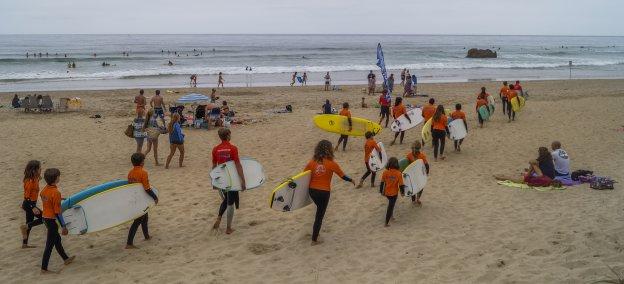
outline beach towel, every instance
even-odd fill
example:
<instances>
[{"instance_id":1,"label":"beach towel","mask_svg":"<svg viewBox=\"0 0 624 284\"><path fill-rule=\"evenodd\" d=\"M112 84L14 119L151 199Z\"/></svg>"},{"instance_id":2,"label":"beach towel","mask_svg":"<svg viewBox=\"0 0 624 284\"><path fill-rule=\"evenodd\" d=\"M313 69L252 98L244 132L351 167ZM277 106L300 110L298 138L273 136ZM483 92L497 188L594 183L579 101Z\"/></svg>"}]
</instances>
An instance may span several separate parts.
<instances>
[{"instance_id":1,"label":"beach towel","mask_svg":"<svg viewBox=\"0 0 624 284\"><path fill-rule=\"evenodd\" d=\"M526 190L534 190L544 192L544 191L559 190L564 190L567 188L563 186L559 187L550 186L548 187L533 187L526 184L518 183L516 183L512 181L498 181L497 183L504 186Z\"/></svg>"}]
</instances>

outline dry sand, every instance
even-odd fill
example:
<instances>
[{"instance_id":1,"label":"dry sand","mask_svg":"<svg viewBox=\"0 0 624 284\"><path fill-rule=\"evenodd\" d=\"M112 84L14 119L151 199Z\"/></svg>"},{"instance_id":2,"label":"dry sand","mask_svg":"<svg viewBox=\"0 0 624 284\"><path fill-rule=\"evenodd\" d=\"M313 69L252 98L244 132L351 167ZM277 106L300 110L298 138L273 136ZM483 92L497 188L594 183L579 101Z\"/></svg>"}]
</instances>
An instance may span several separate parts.
<instances>
[{"instance_id":1,"label":"dry sand","mask_svg":"<svg viewBox=\"0 0 624 284\"><path fill-rule=\"evenodd\" d=\"M583 168L624 181L624 80L578 80L566 81L525 82L524 86L532 96L516 122L509 124L499 110L483 129L477 129L473 98L483 84L496 97L500 82L443 84L422 84L420 89L448 107L457 102L465 104L470 130L461 154L451 153L447 142L447 161L431 163L431 175L423 196L423 208L414 208L406 198L400 198L394 213L397 221L388 228L382 227L387 201L372 188L356 189L335 177L331 200L321 231L322 245L310 247L314 205L291 213L276 212L268 208L268 194L281 180L301 171L320 138L336 142L338 137L315 128L310 120L327 97L337 106L344 101L352 103L352 115L377 120L378 108L360 109L361 86L349 86L338 92L323 92L320 87L233 88L218 92L243 116L260 122L233 127L233 140L244 156L256 157L264 166L269 179L265 186L242 194L241 209L236 211L233 236L210 230L221 199L209 186L210 151L218 142L216 131L185 129L187 154L184 169L175 164L170 170L154 166L152 156L145 163L153 185L160 190L161 203L150 212L150 228L153 240L145 242L139 232L135 241L140 250L123 250L129 224L92 234L62 238L67 251L78 258L58 275L38 275L45 237L44 226L33 228L30 243L39 247L22 251L18 227L23 223L21 178L24 166L29 159L40 159L45 167L59 167L62 172L60 188L65 197L86 187L126 176L136 143L122 134L133 115L133 97L138 90L47 92L54 98L80 96L86 107L79 112L31 114L0 108L0 181L2 185L0 231L0 283L66 282L117 283L139 282L180 283L187 282L220 283L352 282L379 283L513 282L520 283L585 283L610 277L609 266L624 273L624 216L622 184L616 184L615 191L595 191L584 185L553 192L523 191L497 185L491 175L518 173L537 152L537 148L559 139L571 157L573 169ZM351 138L346 152L337 152L337 160L347 174L358 179L363 173L363 138ZM408 143L387 148L390 155L401 156L408 152ZM281 108L292 103L293 114L269 114L272 109ZM58 270L62 265L60 257L53 251L49 269ZM387 128L376 138L388 145L393 135ZM409 143L420 137L420 126L406 134ZM161 136L161 162L168 152L168 142ZM165 94L168 102L190 90L180 89L181 94ZM0 99L6 106L13 94L0 94ZM425 104L425 98L410 98L411 104ZM426 154L433 161L431 147L425 147ZM97 113L102 119L88 118ZM378 99L369 97L368 104Z\"/></svg>"}]
</instances>

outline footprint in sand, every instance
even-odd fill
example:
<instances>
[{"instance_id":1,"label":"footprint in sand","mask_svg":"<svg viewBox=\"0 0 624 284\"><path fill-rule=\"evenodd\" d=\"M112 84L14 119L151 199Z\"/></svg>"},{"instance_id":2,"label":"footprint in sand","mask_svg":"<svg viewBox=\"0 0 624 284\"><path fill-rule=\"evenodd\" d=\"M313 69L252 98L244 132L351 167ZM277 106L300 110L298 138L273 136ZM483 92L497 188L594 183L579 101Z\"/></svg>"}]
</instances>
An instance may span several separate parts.
<instances>
[{"instance_id":1,"label":"footprint in sand","mask_svg":"<svg viewBox=\"0 0 624 284\"><path fill-rule=\"evenodd\" d=\"M550 251L549 251L545 249L536 249L528 253L529 256L545 256L550 254Z\"/></svg>"},{"instance_id":2,"label":"footprint in sand","mask_svg":"<svg viewBox=\"0 0 624 284\"><path fill-rule=\"evenodd\" d=\"M281 246L278 244L268 244L256 243L252 243L248 245L248 247L249 251L256 255L261 255L269 253L281 249Z\"/></svg>"}]
</instances>

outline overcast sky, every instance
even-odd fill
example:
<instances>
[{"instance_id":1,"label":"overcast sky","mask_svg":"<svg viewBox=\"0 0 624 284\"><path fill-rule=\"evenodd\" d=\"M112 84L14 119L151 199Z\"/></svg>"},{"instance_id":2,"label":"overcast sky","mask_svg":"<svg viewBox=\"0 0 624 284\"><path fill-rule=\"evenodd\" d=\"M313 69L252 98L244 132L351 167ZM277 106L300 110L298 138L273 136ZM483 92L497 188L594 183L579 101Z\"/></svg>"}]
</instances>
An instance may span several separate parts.
<instances>
[{"instance_id":1,"label":"overcast sky","mask_svg":"<svg viewBox=\"0 0 624 284\"><path fill-rule=\"evenodd\" d=\"M579 35L624 35L624 0L415 0L244 0L213 1L209 0L75 0L0 0L0 34L65 33L264 33L280 34L305 33L324 34L328 33L389 34L444 34Z\"/></svg>"}]
</instances>

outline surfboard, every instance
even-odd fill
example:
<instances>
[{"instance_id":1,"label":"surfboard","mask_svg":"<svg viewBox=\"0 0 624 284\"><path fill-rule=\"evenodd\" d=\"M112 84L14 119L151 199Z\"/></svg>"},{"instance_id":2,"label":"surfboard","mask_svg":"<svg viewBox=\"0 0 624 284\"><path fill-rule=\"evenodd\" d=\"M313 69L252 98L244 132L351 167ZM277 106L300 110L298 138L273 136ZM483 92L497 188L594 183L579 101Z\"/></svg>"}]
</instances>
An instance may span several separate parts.
<instances>
[{"instance_id":1,"label":"surfboard","mask_svg":"<svg viewBox=\"0 0 624 284\"><path fill-rule=\"evenodd\" d=\"M409 165L403 172L403 177L406 188L405 193L405 197L410 197L420 192L426 186L427 180L426 168L422 159L419 159Z\"/></svg>"},{"instance_id":2,"label":"surfboard","mask_svg":"<svg viewBox=\"0 0 624 284\"><path fill-rule=\"evenodd\" d=\"M467 131L465 127L464 121L461 119L457 119L455 120L454 120L448 125L450 133L450 138L453 140L459 140L465 138L467 134Z\"/></svg>"},{"instance_id":3,"label":"surfboard","mask_svg":"<svg viewBox=\"0 0 624 284\"><path fill-rule=\"evenodd\" d=\"M478 111L481 116L482 119L485 120L489 120L490 112L487 106L483 105L480 107L479 107Z\"/></svg>"},{"instance_id":4,"label":"surfboard","mask_svg":"<svg viewBox=\"0 0 624 284\"><path fill-rule=\"evenodd\" d=\"M377 172L383 170L386 165L388 161L388 156L382 142L378 142L377 145L380 147L381 151L381 158L380 160L379 152L375 149L372 150L368 163L369 167L372 171Z\"/></svg>"},{"instance_id":5,"label":"surfboard","mask_svg":"<svg viewBox=\"0 0 624 284\"><path fill-rule=\"evenodd\" d=\"M146 193L141 183L133 183L109 189L86 198L78 202L66 210L61 213L66 223L69 233L75 235L79 235L96 232L117 226L137 218L147 213L149 209L155 205L153 198ZM151 189L157 194L156 189Z\"/></svg>"},{"instance_id":6,"label":"surfboard","mask_svg":"<svg viewBox=\"0 0 624 284\"><path fill-rule=\"evenodd\" d=\"M214 168L210 173L211 182L214 188L230 191L239 191L242 189L239 175L234 162L233 161L229 161ZM252 158L241 158L240 161L245 179L246 189L251 189L259 187L263 185L266 179L266 177L262 165L256 160Z\"/></svg>"},{"instance_id":7,"label":"surfboard","mask_svg":"<svg viewBox=\"0 0 624 284\"><path fill-rule=\"evenodd\" d=\"M116 180L90 187L80 191L68 197L61 202L61 212L71 207L76 204L82 200L91 196L110 189L128 184L128 180Z\"/></svg>"},{"instance_id":8,"label":"surfboard","mask_svg":"<svg viewBox=\"0 0 624 284\"><path fill-rule=\"evenodd\" d=\"M432 126L432 118L430 118L423 126L421 132L421 136L423 141L425 141L425 143L428 143L432 141L431 124Z\"/></svg>"},{"instance_id":9,"label":"surfboard","mask_svg":"<svg viewBox=\"0 0 624 284\"><path fill-rule=\"evenodd\" d=\"M305 171L293 176L276 187L271 193L269 201L269 207L277 211L288 212L302 208L312 203L312 201L309 195L309 185L311 177L311 171Z\"/></svg>"},{"instance_id":10,"label":"surfboard","mask_svg":"<svg viewBox=\"0 0 624 284\"><path fill-rule=\"evenodd\" d=\"M511 102L512 110L515 112L520 112L524 106L525 104L525 100L523 97L517 96L513 98L512 98Z\"/></svg>"},{"instance_id":11,"label":"surfboard","mask_svg":"<svg viewBox=\"0 0 624 284\"><path fill-rule=\"evenodd\" d=\"M398 132L407 130L412 128L423 122L424 118L422 116L422 108L415 108L408 111L407 114L410 118L412 122L408 121L407 117L404 115L399 116L398 118L394 120L390 127L392 132Z\"/></svg>"},{"instance_id":12,"label":"surfboard","mask_svg":"<svg viewBox=\"0 0 624 284\"><path fill-rule=\"evenodd\" d=\"M343 135L356 136L364 136L367 131L371 131L375 134L379 133L382 129L380 125L369 120L361 118L353 117L351 118L352 124L352 131L349 131L349 127L348 118L344 116L338 115L324 114L314 116L313 121L318 128L328 132L335 133Z\"/></svg>"},{"instance_id":13,"label":"surfboard","mask_svg":"<svg viewBox=\"0 0 624 284\"><path fill-rule=\"evenodd\" d=\"M408 159L406 158L404 158L399 160L399 168L401 172L406 169L408 165L409 166L410 163Z\"/></svg>"},{"instance_id":14,"label":"surfboard","mask_svg":"<svg viewBox=\"0 0 624 284\"><path fill-rule=\"evenodd\" d=\"M490 113L490 115L494 113L495 107L495 101L494 97L490 95L490 96L487 97L488 105Z\"/></svg>"}]
</instances>

